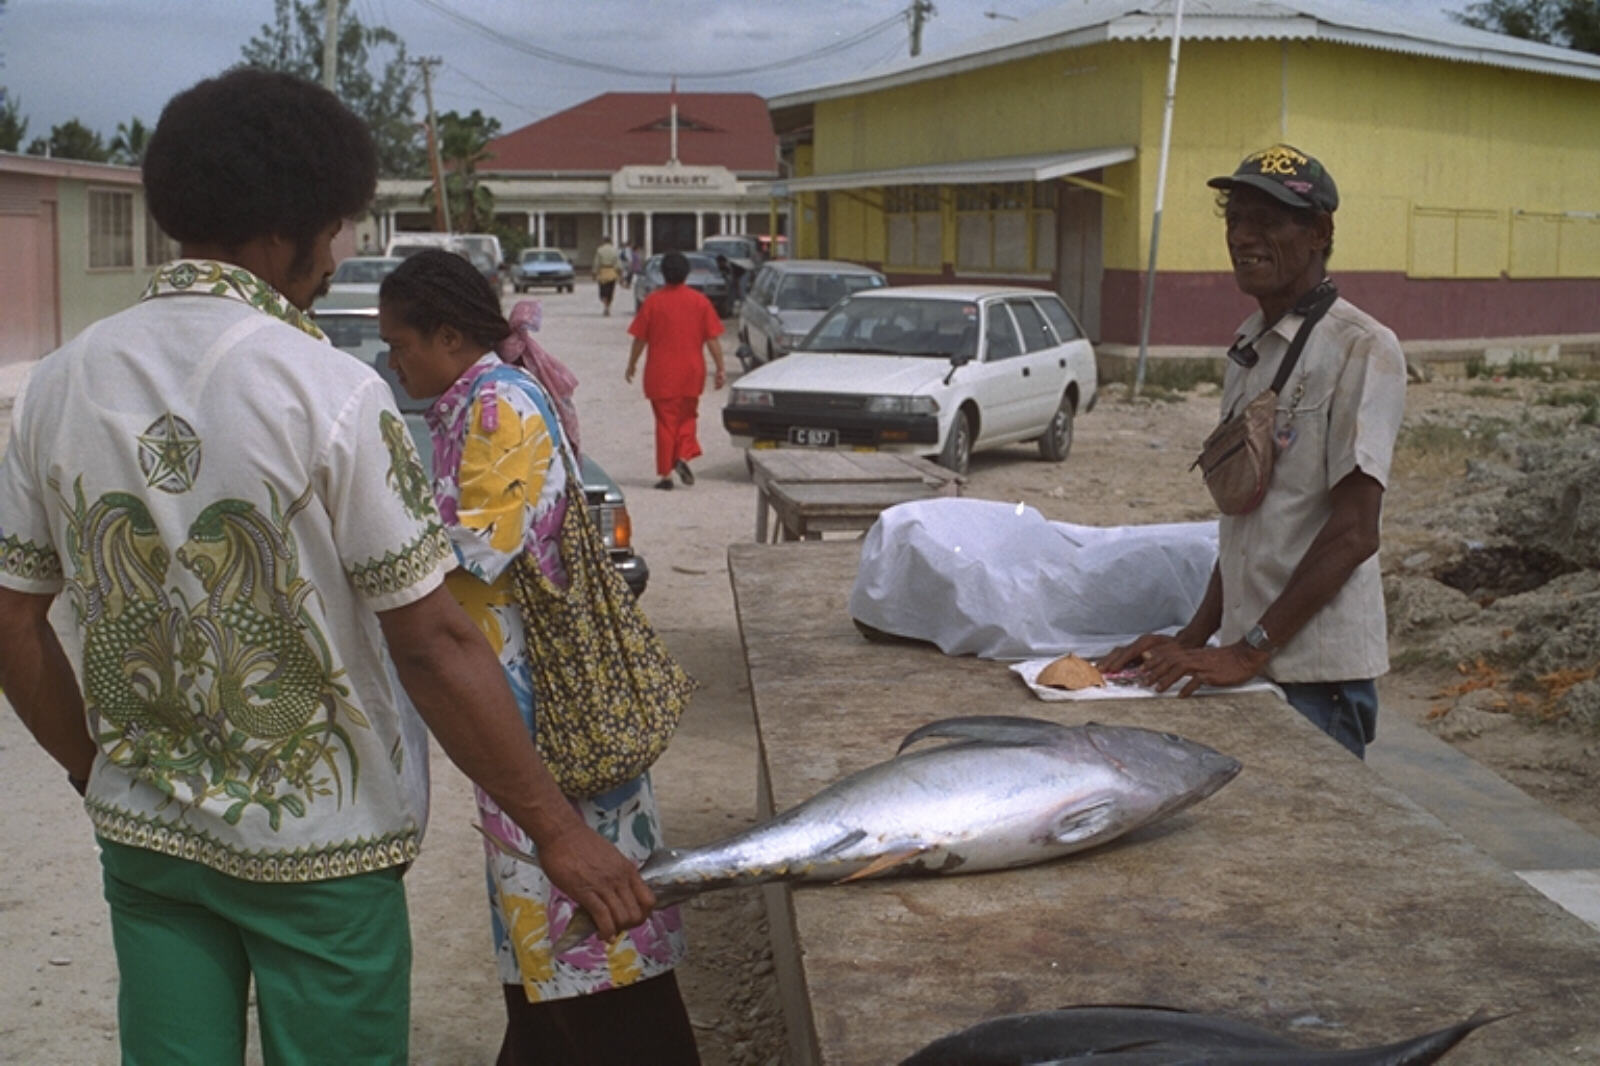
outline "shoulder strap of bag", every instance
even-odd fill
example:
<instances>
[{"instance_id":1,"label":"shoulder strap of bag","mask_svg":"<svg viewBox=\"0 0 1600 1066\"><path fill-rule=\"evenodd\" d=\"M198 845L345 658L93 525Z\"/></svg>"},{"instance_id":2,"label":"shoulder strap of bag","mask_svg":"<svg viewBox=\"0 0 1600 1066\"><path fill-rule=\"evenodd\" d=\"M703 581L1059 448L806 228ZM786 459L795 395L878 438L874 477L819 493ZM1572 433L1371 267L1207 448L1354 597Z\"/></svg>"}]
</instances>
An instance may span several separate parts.
<instances>
[{"instance_id":1,"label":"shoulder strap of bag","mask_svg":"<svg viewBox=\"0 0 1600 1066\"><path fill-rule=\"evenodd\" d=\"M1325 279L1309 292L1291 309L1291 313L1303 314L1303 320L1275 375L1271 388L1272 392L1280 395L1295 366L1312 329L1331 307L1338 297L1338 289L1331 280Z\"/></svg>"}]
</instances>

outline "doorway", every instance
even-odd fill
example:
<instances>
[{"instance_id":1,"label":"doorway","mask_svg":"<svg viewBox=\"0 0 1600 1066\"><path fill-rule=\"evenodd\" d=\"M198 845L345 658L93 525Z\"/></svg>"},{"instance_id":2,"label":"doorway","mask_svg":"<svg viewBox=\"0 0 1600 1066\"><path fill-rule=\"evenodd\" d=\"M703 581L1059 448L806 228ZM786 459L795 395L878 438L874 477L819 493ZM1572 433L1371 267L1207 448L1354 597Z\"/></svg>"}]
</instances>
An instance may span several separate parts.
<instances>
[{"instance_id":1,"label":"doorway","mask_svg":"<svg viewBox=\"0 0 1600 1066\"><path fill-rule=\"evenodd\" d=\"M655 213L651 219L650 248L657 254L673 251L689 252L696 249L696 234L695 215L691 213Z\"/></svg>"},{"instance_id":2,"label":"doorway","mask_svg":"<svg viewBox=\"0 0 1600 1066\"><path fill-rule=\"evenodd\" d=\"M1101 294L1103 279L1102 217L1103 201L1101 193L1067 182L1059 182L1058 187L1056 236L1058 293L1073 312L1091 342L1099 342L1101 333ZM1082 175L1089 180L1099 181L1100 171Z\"/></svg>"}]
</instances>

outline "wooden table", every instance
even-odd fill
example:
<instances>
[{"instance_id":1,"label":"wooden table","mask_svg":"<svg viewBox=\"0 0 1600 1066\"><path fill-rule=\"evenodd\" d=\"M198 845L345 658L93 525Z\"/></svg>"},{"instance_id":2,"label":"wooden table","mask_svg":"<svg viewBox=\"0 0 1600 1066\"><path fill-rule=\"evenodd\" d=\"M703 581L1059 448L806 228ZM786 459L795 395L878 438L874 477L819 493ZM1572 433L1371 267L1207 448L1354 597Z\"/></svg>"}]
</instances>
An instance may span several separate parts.
<instances>
[{"instance_id":1,"label":"wooden table","mask_svg":"<svg viewBox=\"0 0 1600 1066\"><path fill-rule=\"evenodd\" d=\"M1328 1048L1380 1044L1462 1019L1481 1009L1521 1012L1474 1034L1445 1059L1449 1066L1572 1066L1600 1062L1600 936L1464 841L1271 695L1049 704L1035 699L1003 664L944 656L929 645L870 643L858 635L845 610L860 551L857 542L732 546L729 560L760 742L761 801L767 810L790 807L842 775L890 756L902 735L933 718L976 713L1024 714L1071 724L1095 720L1171 730L1241 758L1241 776L1195 807L1105 847L1044 865L1009 872L765 890L794 1066L886 1066L945 1033L993 1016L1078 1003L1158 1003L1235 1016Z\"/></svg>"},{"instance_id":2,"label":"wooden table","mask_svg":"<svg viewBox=\"0 0 1600 1066\"><path fill-rule=\"evenodd\" d=\"M786 540L819 539L824 531L863 530L870 527L884 508L912 500L958 495L962 477L919 456L887 452L792 449L752 449L747 453L757 493L755 541L767 542L769 507L777 518L775 534Z\"/></svg>"}]
</instances>

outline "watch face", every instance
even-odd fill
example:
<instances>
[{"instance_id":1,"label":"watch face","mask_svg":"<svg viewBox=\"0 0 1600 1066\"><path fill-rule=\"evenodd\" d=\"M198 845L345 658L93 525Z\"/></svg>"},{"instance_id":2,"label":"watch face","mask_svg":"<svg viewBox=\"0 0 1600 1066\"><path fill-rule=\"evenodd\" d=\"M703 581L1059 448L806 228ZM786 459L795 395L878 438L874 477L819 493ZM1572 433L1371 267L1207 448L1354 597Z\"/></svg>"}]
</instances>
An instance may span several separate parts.
<instances>
[{"instance_id":1,"label":"watch face","mask_svg":"<svg viewBox=\"0 0 1600 1066\"><path fill-rule=\"evenodd\" d=\"M1270 644L1270 640L1265 631L1260 625L1256 625L1246 633L1243 639L1247 645L1257 650L1265 650Z\"/></svg>"}]
</instances>

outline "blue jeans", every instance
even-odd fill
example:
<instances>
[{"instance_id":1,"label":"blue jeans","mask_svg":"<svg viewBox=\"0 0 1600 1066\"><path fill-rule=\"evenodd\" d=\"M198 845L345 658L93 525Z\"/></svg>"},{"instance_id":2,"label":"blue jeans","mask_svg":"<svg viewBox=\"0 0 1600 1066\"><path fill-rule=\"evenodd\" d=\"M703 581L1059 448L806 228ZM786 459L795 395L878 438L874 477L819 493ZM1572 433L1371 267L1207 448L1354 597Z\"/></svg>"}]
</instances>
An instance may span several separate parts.
<instances>
[{"instance_id":1,"label":"blue jeans","mask_svg":"<svg viewBox=\"0 0 1600 1066\"><path fill-rule=\"evenodd\" d=\"M1362 681L1278 683L1288 702L1300 713L1358 757L1364 759L1365 747L1375 739L1378 704L1375 680Z\"/></svg>"}]
</instances>

